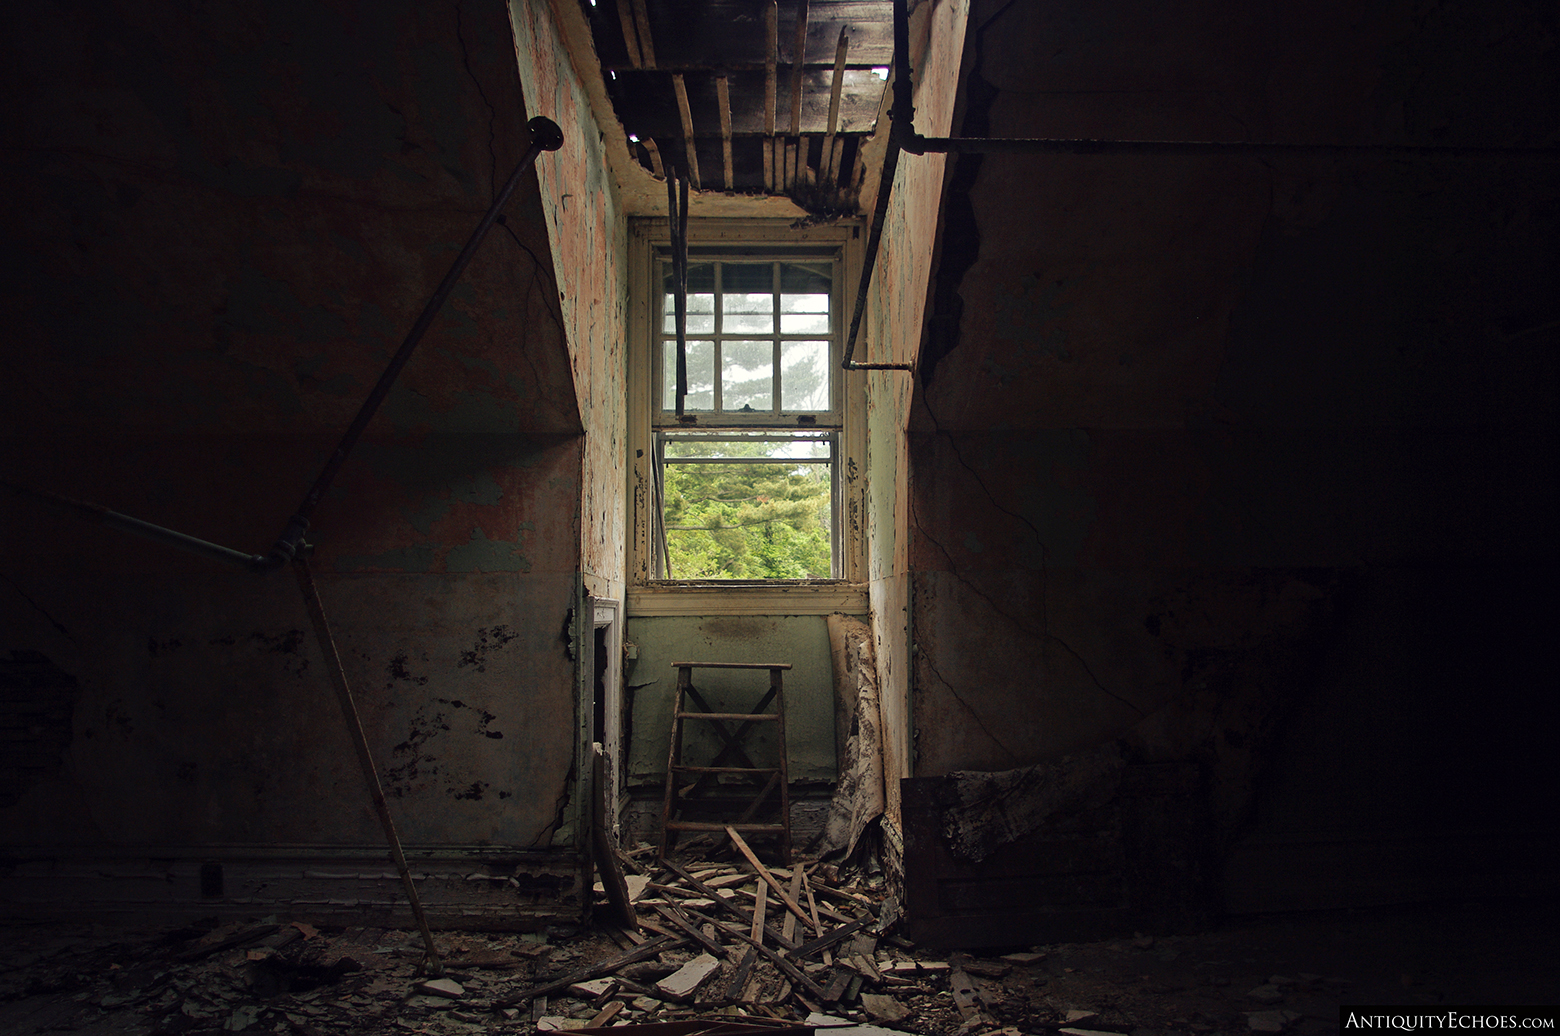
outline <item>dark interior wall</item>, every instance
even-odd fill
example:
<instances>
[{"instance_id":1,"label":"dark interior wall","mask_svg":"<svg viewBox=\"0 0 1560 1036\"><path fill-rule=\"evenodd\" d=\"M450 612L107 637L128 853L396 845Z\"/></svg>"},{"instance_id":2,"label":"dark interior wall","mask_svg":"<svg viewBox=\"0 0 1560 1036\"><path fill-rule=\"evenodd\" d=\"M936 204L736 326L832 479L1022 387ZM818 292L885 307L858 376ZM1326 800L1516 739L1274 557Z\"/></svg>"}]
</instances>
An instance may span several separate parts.
<instances>
[{"instance_id":1,"label":"dark interior wall","mask_svg":"<svg viewBox=\"0 0 1560 1036\"><path fill-rule=\"evenodd\" d=\"M1022 766L1115 742L1131 763L1196 762L1211 826L1206 870L1229 908L1329 905L1531 885L1553 855L1518 851L1548 837L1544 734L1533 722L1555 677L1540 631L1553 625L1555 565L1556 163L1489 158L1456 161L988 156L953 166L912 429L910 529L914 590L916 774ZM972 10L961 110L966 135L1372 143L1554 144L1556 132L1553 9L1516 3L1432 6L1020 3Z\"/></svg>"},{"instance_id":2,"label":"dark interior wall","mask_svg":"<svg viewBox=\"0 0 1560 1036\"><path fill-rule=\"evenodd\" d=\"M0 22L0 61L8 107L3 216L3 479L99 504L247 552L266 552L524 148L526 121L503 3L428 4L44 4L8 8ZM577 583L581 428L534 176L526 179L314 516L315 572L403 838L409 843L541 847L570 838L560 811L568 799L573 744L552 734L574 720L573 667L563 634ZM52 513L27 497L6 495L0 656L56 665L48 723L24 723L50 759L11 782L0 825L12 849L383 844L292 575L255 576Z\"/></svg>"}]
</instances>

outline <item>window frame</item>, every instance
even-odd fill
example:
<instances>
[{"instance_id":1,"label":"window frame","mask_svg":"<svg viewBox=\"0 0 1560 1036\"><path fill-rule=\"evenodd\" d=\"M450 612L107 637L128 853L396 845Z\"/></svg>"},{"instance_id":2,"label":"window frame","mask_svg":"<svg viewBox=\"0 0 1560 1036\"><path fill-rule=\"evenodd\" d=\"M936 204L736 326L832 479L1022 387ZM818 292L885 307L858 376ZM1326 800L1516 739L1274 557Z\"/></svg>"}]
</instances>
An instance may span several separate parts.
<instances>
[{"instance_id":1,"label":"window frame","mask_svg":"<svg viewBox=\"0 0 1560 1036\"><path fill-rule=\"evenodd\" d=\"M664 373L659 347L662 307L659 254L670 243L666 219L635 219L630 226L627 375L628 395L628 605L630 614L821 614L865 611L867 596L863 581L864 445L864 373L841 369L847 300L859 274L862 233L859 220L822 227L796 228L787 220L692 219L688 225L689 250L711 249L740 261L796 258L795 249L829 249L836 267L831 296L830 370L832 399L830 411L753 414L691 411L681 419L662 410L660 397ZM686 580L654 578L653 520L658 503L660 434L770 431L829 434L833 439L832 543L836 576L828 579L784 580Z\"/></svg>"}]
</instances>

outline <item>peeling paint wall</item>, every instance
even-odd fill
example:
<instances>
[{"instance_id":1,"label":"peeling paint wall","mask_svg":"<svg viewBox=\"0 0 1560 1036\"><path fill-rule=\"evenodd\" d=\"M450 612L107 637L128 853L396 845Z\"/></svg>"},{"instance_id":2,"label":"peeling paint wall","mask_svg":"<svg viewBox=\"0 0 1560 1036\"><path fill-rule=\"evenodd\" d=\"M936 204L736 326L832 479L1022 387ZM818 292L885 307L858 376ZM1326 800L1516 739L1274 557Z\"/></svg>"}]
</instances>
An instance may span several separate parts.
<instances>
[{"instance_id":1,"label":"peeling paint wall","mask_svg":"<svg viewBox=\"0 0 1560 1036\"><path fill-rule=\"evenodd\" d=\"M871 371L867 383L868 498L867 515L868 573L880 691L887 808L886 824L898 826L900 778L912 775L910 584L906 534L908 515L906 488L911 471L906 434L910 413L912 378L905 372ZM902 155L898 164L856 359L873 362L914 362L919 352L947 161L944 155ZM952 119L968 10L967 0L945 0L917 7L911 18L916 130L924 135L946 135Z\"/></svg>"},{"instance_id":2,"label":"peeling paint wall","mask_svg":"<svg viewBox=\"0 0 1560 1036\"><path fill-rule=\"evenodd\" d=\"M589 53L588 33L579 15L541 0L511 0L509 6L520 70L529 112L554 119L563 131L564 147L539 159L537 169L567 335L580 415L586 429L581 520L582 566L591 595L622 601L626 578L627 424L626 367L627 219L620 206L599 130L582 79L570 63L565 37L572 27Z\"/></svg>"},{"instance_id":3,"label":"peeling paint wall","mask_svg":"<svg viewBox=\"0 0 1560 1036\"><path fill-rule=\"evenodd\" d=\"M790 663L794 668L783 674L789 775L793 782L830 782L836 778L835 735L835 692L826 620L823 616L735 616L629 618L624 633L640 652L626 675L631 734L627 770L629 784L660 784L665 778L677 674L674 661ZM768 672L694 671L695 684L713 707L747 712L768 688ZM719 747L708 724L688 725L686 743L691 746ZM774 735L767 726L751 733L757 751L769 758Z\"/></svg>"},{"instance_id":4,"label":"peeling paint wall","mask_svg":"<svg viewBox=\"0 0 1560 1036\"><path fill-rule=\"evenodd\" d=\"M6 481L82 499L247 552L266 552L524 149L524 113L503 4L468 1L417 5L207 4L188 11L151 3L6 11L0 37L16 135L4 153L5 367L0 382ZM570 844L558 821L571 787L572 749L551 734L574 715L573 671L562 636L578 572L582 428L535 178L527 177L313 517L314 569L402 837L414 853L432 845L478 845L515 853ZM255 576L66 517L7 494L3 533L11 548L0 566L0 658L33 651L77 683L62 760L0 811L7 855L32 861L134 853L252 855L282 845L382 857L384 846L292 575ZM70 901L69 883L42 884L25 895Z\"/></svg>"},{"instance_id":5,"label":"peeling paint wall","mask_svg":"<svg viewBox=\"0 0 1560 1036\"><path fill-rule=\"evenodd\" d=\"M915 647L916 774L1022 766L1115 741L1132 763L1196 762L1214 828L1207 850L1227 908L1325 907L1533 884L1534 860L1509 848L1552 837L1538 819L1544 747L1528 721L1550 668L1531 632L1553 621L1555 489L1554 466L1556 184L1553 164L1485 159L1455 162L987 155L951 174L929 337L915 385L909 536ZM1555 139L1554 70L1534 41L1554 37L1554 14L1520 4L1308 5L1280 10L1217 2L1195 5L976 3L961 108L965 136L1522 144Z\"/></svg>"}]
</instances>

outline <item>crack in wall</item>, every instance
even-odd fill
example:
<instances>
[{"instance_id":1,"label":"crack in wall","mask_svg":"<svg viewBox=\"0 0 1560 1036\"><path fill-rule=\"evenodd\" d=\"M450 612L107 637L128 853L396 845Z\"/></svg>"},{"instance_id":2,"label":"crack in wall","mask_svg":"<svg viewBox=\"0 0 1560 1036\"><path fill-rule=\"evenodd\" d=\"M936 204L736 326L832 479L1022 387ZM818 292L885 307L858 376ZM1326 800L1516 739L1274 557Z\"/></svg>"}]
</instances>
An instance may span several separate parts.
<instances>
[{"instance_id":1,"label":"crack in wall","mask_svg":"<svg viewBox=\"0 0 1560 1036\"><path fill-rule=\"evenodd\" d=\"M961 705L990 740L1007 754L1016 766L1022 765L1022 759L988 727L979 713L958 691L951 681L946 678L929 658L921 654L924 663L944 686L956 701Z\"/></svg>"},{"instance_id":2,"label":"crack in wall","mask_svg":"<svg viewBox=\"0 0 1560 1036\"><path fill-rule=\"evenodd\" d=\"M0 577L24 600L41 615L60 633L73 643L79 643L71 633L43 607L22 589L9 575L0 573Z\"/></svg>"},{"instance_id":3,"label":"crack in wall","mask_svg":"<svg viewBox=\"0 0 1560 1036\"><path fill-rule=\"evenodd\" d=\"M566 814L571 798L571 791L575 778L575 769L572 765L565 776L562 788L555 801L554 817L538 834L528 848L537 848L551 844L552 839L564 826Z\"/></svg>"},{"instance_id":4,"label":"crack in wall","mask_svg":"<svg viewBox=\"0 0 1560 1036\"><path fill-rule=\"evenodd\" d=\"M1140 717L1146 715L1142 708L1106 687L1081 653L1048 629L1047 605L1048 589L1047 549L1036 526L1026 518L1009 510L996 501L989 488L959 452L951 434L942 430L934 413L923 397L922 401L933 424L936 435L947 439L959 463L968 471L996 509L1021 521L1030 529L1041 549L1040 628L1036 629L999 606L994 599L978 587L959 571L959 566L943 543L929 533L920 521L915 494L910 495L911 518L918 532L937 548L947 561L949 573L987 604L991 609L1021 631L1044 642L1054 642L1075 659L1099 691L1132 709Z\"/></svg>"},{"instance_id":5,"label":"crack in wall","mask_svg":"<svg viewBox=\"0 0 1560 1036\"><path fill-rule=\"evenodd\" d=\"M460 47L463 67L475 86L479 95L489 111L488 127L489 133L488 147L490 158L490 176L489 191L490 197L495 197L499 188L496 149L496 109L488 97L481 81L471 66L470 51L464 34L463 21L463 4L458 1L454 4L456 19L456 37Z\"/></svg>"}]
</instances>

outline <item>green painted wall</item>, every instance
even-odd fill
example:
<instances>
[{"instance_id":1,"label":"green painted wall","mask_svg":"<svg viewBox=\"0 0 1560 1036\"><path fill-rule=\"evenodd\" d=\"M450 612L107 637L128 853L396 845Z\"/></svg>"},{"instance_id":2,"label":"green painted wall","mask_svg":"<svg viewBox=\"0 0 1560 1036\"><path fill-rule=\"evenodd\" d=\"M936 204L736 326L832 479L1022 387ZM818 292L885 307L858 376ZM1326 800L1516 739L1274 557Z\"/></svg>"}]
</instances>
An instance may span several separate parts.
<instances>
[{"instance_id":1,"label":"green painted wall","mask_svg":"<svg viewBox=\"0 0 1560 1036\"><path fill-rule=\"evenodd\" d=\"M673 662L788 662L794 666L784 677L789 775L793 781L832 781L835 776L835 705L830 646L823 616L750 616L684 617L630 617L625 626L627 640L636 646L639 656L626 675L632 723L628 765L629 784L660 783L667 765L671 718L677 678ZM756 704L768 685L768 672L710 671L696 671L693 678L713 708L742 712ZM768 730L757 733L758 752L770 752Z\"/></svg>"}]
</instances>

